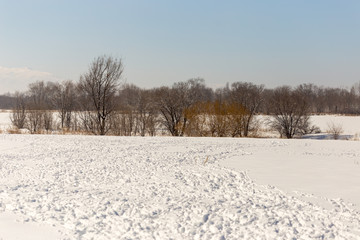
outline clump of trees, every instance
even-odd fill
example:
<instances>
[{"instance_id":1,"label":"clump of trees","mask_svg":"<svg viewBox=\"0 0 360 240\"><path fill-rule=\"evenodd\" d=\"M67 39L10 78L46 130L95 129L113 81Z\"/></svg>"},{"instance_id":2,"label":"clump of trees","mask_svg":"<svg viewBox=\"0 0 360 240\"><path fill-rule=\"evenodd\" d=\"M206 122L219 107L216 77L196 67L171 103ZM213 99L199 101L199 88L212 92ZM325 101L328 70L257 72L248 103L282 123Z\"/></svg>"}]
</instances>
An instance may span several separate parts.
<instances>
[{"instance_id":1,"label":"clump of trees","mask_svg":"<svg viewBox=\"0 0 360 240\"><path fill-rule=\"evenodd\" d=\"M269 107L273 117L270 124L275 129L279 132L280 136L284 136L287 138L292 138L297 135L302 135L315 132L318 129L314 126L311 126L310 121L310 105L309 101L300 88L293 90L287 86L275 88L271 95L269 101Z\"/></svg>"},{"instance_id":2,"label":"clump of trees","mask_svg":"<svg viewBox=\"0 0 360 240\"><path fill-rule=\"evenodd\" d=\"M272 116L269 126L283 137L291 138L318 131L310 122L310 114L334 113L349 114L358 114L360 107L360 84L355 84L351 89L329 88L319 87L312 84L302 84L295 88L284 86L273 89L267 89L262 85L245 82L236 82L214 90L206 86L203 79L197 78L175 83L171 87L166 86L150 89L143 89L132 84L126 84L122 82L123 66L121 59L105 56L100 56L91 63L87 72L83 73L78 82L67 81L61 82L46 82L40 81L30 84L26 92L18 92L12 95L2 96L3 104L11 105L13 110L10 118L14 127L21 129L26 128L32 133L37 133L59 131L67 131L89 133L97 135L150 136L161 134L176 136L250 137L257 134L259 127L257 115L264 114Z\"/></svg>"},{"instance_id":3,"label":"clump of trees","mask_svg":"<svg viewBox=\"0 0 360 240\"><path fill-rule=\"evenodd\" d=\"M155 103L156 109L158 109L160 116L159 122L165 127L172 136L184 136L190 122L190 115L189 109L195 105L202 102L211 101L213 97L212 90L206 87L203 79L196 78L198 79L191 79L185 82L175 83L171 88L167 87L163 87L154 89Z\"/></svg>"},{"instance_id":4,"label":"clump of trees","mask_svg":"<svg viewBox=\"0 0 360 240\"><path fill-rule=\"evenodd\" d=\"M75 85L73 82L69 81L58 83L38 81L29 85L29 91L22 93L18 92L14 94L14 105L12 113L10 117L13 126L19 129L26 128L32 133L50 132L55 129L66 129L64 128L75 130L76 126L73 116L74 116L73 111L75 111L77 102L76 98ZM60 126L56 126L56 122L54 118L56 111L60 121Z\"/></svg>"}]
</instances>

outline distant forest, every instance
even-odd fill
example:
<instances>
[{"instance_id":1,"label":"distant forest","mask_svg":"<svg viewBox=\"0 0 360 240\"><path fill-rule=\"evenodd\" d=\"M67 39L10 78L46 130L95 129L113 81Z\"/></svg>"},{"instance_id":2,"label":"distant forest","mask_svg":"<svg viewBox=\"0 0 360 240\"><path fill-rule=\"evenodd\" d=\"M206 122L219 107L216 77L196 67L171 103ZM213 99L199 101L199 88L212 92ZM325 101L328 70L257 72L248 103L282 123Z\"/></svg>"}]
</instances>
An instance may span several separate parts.
<instances>
[{"instance_id":1,"label":"distant forest","mask_svg":"<svg viewBox=\"0 0 360 240\"><path fill-rule=\"evenodd\" d=\"M217 89L213 89L206 86L204 79L196 78L181 82L175 83L170 87L165 86L151 89L144 89L132 84L125 84L121 82L123 67L121 59L115 59L104 55L94 60L90 66L88 72L84 73L77 82L68 81L60 82L48 82L40 81L29 84L27 91L5 96L0 96L0 109L13 109L11 120L14 126L19 129L26 128L32 133L43 131L63 130L87 132L97 135L154 136L161 131L173 136L193 136L242 137L255 136L259 126L254 116L261 114L272 115L274 119L267 124L286 138L290 138L317 131L316 127L311 125L309 121L310 114L352 114L356 115L360 113L360 85L356 84L349 89L322 87L311 84L302 84L296 87L282 86L272 89L268 89L264 86L248 82L236 82ZM57 112L58 122L54 118L53 111Z\"/></svg>"},{"instance_id":2,"label":"distant forest","mask_svg":"<svg viewBox=\"0 0 360 240\"><path fill-rule=\"evenodd\" d=\"M334 88L314 85L316 84L302 84L296 87L282 86L278 88L287 87L291 89L296 89L301 90L305 97L306 96L310 106L310 112L313 114L339 114L360 115L360 85L358 82L349 88ZM212 89L205 86L209 99L214 99L220 95L224 97L233 90L231 86L242 84L250 86L255 84L248 82L236 82L238 83L228 84L222 88ZM7 94L5 95L0 95L0 109L5 109L10 110L14 108L16 104L16 98L15 94ZM133 84L123 84L118 94L130 91L130 89L135 89L146 92L152 92L156 90L156 88L150 89L143 89ZM263 89L261 93L264 103L268 103L267 99L275 89L264 88L263 85L256 85L262 87ZM60 83L38 81L29 85L29 89L33 86L37 84L43 85L48 87L56 85ZM258 113L269 113L266 104L263 104L261 108L258 109ZM49 109L53 109L53 106L49 105Z\"/></svg>"},{"instance_id":3,"label":"distant forest","mask_svg":"<svg viewBox=\"0 0 360 240\"><path fill-rule=\"evenodd\" d=\"M16 103L15 97L12 95L0 95L0 109L12 109L15 105L15 101Z\"/></svg>"}]
</instances>

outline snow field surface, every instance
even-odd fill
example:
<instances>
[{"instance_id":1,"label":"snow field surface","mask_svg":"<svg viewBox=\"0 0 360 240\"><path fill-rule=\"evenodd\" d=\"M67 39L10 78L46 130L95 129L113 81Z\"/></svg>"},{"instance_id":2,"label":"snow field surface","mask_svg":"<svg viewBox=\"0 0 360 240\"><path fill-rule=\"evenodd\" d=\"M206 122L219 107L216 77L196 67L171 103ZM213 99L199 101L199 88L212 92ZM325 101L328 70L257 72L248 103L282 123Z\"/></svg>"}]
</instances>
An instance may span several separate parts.
<instances>
[{"instance_id":1,"label":"snow field surface","mask_svg":"<svg viewBox=\"0 0 360 240\"><path fill-rule=\"evenodd\" d=\"M6 131L10 126L11 128L11 122L10 118L11 114L10 112L12 111L8 110L1 110L0 108L0 131Z\"/></svg>"},{"instance_id":2,"label":"snow field surface","mask_svg":"<svg viewBox=\"0 0 360 240\"><path fill-rule=\"evenodd\" d=\"M333 124L341 126L343 130L342 134L349 135L360 135L360 116L355 116L333 115L312 115L310 119L312 123L319 127L320 128L322 132L326 132L329 128L329 125Z\"/></svg>"},{"instance_id":3,"label":"snow field surface","mask_svg":"<svg viewBox=\"0 0 360 240\"><path fill-rule=\"evenodd\" d=\"M50 226L59 231L62 239L269 239L360 239L360 212L340 199L328 199L334 208L325 209L320 205L309 202L268 185L259 185L253 182L244 171L237 171L224 167L218 164L229 159L250 157L256 151L259 141L270 147L286 146L289 141L263 139L259 140L221 138L117 137L39 135L4 135L0 136L0 214L14 214L20 218L22 222ZM11 234L8 229L0 229L0 238Z\"/></svg>"}]
</instances>

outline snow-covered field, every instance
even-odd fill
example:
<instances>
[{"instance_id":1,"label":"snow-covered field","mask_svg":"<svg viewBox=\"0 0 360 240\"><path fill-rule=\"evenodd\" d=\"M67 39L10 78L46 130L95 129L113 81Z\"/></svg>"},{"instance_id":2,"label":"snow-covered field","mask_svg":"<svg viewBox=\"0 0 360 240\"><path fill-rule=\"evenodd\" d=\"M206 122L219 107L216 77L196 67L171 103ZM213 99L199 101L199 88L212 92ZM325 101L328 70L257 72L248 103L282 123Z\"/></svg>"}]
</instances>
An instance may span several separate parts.
<instances>
[{"instance_id":1,"label":"snow-covered field","mask_svg":"<svg viewBox=\"0 0 360 240\"><path fill-rule=\"evenodd\" d=\"M328 129L328 125L332 123L341 125L344 131L344 134L354 135L355 134L360 134L360 116L354 116L334 115L314 115L316 116L311 116L311 121L320 128L324 132Z\"/></svg>"},{"instance_id":2,"label":"snow-covered field","mask_svg":"<svg viewBox=\"0 0 360 240\"><path fill-rule=\"evenodd\" d=\"M360 239L360 209L350 202L359 204L360 194L359 184L360 174L360 141L322 141L307 139L296 140L215 138L129 137L66 136L56 135L15 135L1 134L0 139L0 239L289 239Z\"/></svg>"},{"instance_id":3,"label":"snow-covered field","mask_svg":"<svg viewBox=\"0 0 360 240\"><path fill-rule=\"evenodd\" d=\"M9 128L10 126L11 128L10 112L10 110L0 110L0 130L3 131Z\"/></svg>"},{"instance_id":4,"label":"snow-covered field","mask_svg":"<svg viewBox=\"0 0 360 240\"><path fill-rule=\"evenodd\" d=\"M241 238L248 239L314 239L360 239L360 141L344 141L301 139L288 140L282 139L183 138L159 137L154 138L36 135L16 135L0 134L0 239L237 239ZM360 117L326 115L311 117L312 123L320 127L322 134L308 137L318 139L326 139L328 124L341 124L345 138L358 140L360 133ZM0 114L0 130L6 131L10 126L9 112L3 110Z\"/></svg>"}]
</instances>

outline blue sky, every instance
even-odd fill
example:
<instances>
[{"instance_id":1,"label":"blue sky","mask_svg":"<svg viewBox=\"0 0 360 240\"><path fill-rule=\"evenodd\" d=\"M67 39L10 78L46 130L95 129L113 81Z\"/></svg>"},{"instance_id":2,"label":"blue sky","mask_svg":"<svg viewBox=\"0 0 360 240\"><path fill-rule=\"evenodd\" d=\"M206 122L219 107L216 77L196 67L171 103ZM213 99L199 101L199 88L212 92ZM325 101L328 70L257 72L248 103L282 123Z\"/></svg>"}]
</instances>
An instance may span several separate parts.
<instances>
[{"instance_id":1,"label":"blue sky","mask_svg":"<svg viewBox=\"0 0 360 240\"><path fill-rule=\"evenodd\" d=\"M123 81L147 88L168 85L195 77L202 77L210 87L224 86L227 82L248 81L265 85L270 88L285 84L294 86L303 83L311 83L332 87L349 86L360 81L360 1L352 0L262 1L214 1L210 0L186 1L167 1L163 0L145 1L136 0L122 1L49 0L15 1L0 0L0 93L26 89L29 83L38 80L51 81L72 80L77 81L82 73L86 72L91 61L96 57L104 54L122 58L125 68Z\"/></svg>"}]
</instances>

